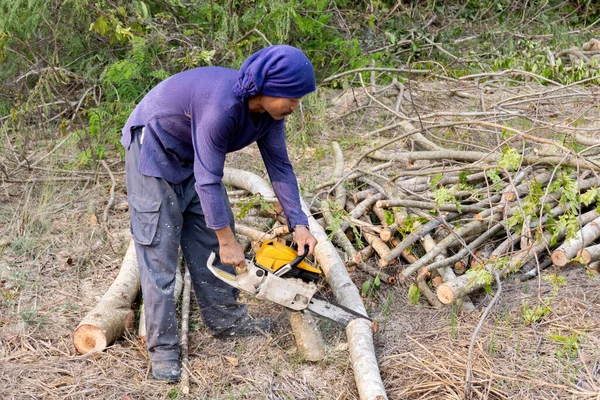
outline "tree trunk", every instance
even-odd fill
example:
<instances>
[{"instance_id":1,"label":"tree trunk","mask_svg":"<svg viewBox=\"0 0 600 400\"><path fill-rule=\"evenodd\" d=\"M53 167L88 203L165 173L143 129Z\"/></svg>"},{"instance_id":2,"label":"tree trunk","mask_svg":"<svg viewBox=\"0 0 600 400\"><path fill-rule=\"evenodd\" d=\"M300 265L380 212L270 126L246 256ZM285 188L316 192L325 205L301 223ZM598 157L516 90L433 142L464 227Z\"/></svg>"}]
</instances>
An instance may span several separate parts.
<instances>
[{"instance_id":1,"label":"tree trunk","mask_svg":"<svg viewBox=\"0 0 600 400\"><path fill-rule=\"evenodd\" d=\"M134 244L133 240L131 240L118 275L100 301L84 318L78 326L73 335L74 346L79 353L84 354L103 350L116 339L120 338L126 328L132 328L136 314L130 307L137 296L139 287L139 273Z\"/></svg>"}]
</instances>

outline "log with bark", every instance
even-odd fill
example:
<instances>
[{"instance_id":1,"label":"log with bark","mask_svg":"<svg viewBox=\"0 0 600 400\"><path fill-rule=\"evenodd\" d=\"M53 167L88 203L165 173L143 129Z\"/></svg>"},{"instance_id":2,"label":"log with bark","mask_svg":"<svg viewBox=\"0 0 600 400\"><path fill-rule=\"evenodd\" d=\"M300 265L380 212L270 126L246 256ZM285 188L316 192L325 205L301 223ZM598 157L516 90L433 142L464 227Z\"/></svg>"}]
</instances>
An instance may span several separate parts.
<instances>
[{"instance_id":1,"label":"log with bark","mask_svg":"<svg viewBox=\"0 0 600 400\"><path fill-rule=\"evenodd\" d=\"M368 321L360 318L351 322L346 329L348 343L355 379L361 400L379 400L388 399L385 390L380 374L374 347L373 336L373 325ZM307 205L303 203L304 212L309 216L309 223L311 232L319 242L315 250L315 257L319 262L335 297L338 302L346 307L367 316L367 313L357 288L349 277L342 261L333 245L328 239L324 230L311 215L310 211Z\"/></svg>"},{"instance_id":2,"label":"log with bark","mask_svg":"<svg viewBox=\"0 0 600 400\"><path fill-rule=\"evenodd\" d=\"M346 329L347 338L355 379L361 400L383 400L388 398L379 372L373 341L373 327L370 321L362 319L356 319L350 323ZM308 206L302 201L303 209L309 220L309 229L318 241L315 251L315 257L323 270L326 278L337 301L341 304L367 316L367 313L357 288L349 277L343 261L322 227L312 215ZM239 186L253 193L258 192L247 183L251 180L246 178L243 182L238 182ZM270 196L272 192L266 183L260 182L260 194ZM238 170L228 169L224 175L238 175ZM251 181L256 181L257 177L253 177Z\"/></svg>"},{"instance_id":3,"label":"log with bark","mask_svg":"<svg viewBox=\"0 0 600 400\"><path fill-rule=\"evenodd\" d=\"M131 240L121 266L119 273L99 302L84 318L77 327L73 335L73 342L76 350L81 354L102 351L115 340L121 337L125 329L132 329L135 319L135 313L131 307L138 294L140 278L133 239Z\"/></svg>"},{"instance_id":4,"label":"log with bark","mask_svg":"<svg viewBox=\"0 0 600 400\"><path fill-rule=\"evenodd\" d=\"M489 275L481 274L480 270L470 270L474 271L458 277L454 280L441 285L437 290L438 297L441 302L445 304L449 304L457 298L482 288L492 282L489 279ZM501 276L506 276L510 273L519 269L518 266L524 264L535 257L548 247L550 247L553 240L553 234L546 232L541 240L529 249L523 249L518 253L513 255L510 260L503 262L494 262L488 263L484 266L483 270L489 273L497 269ZM577 222L585 225L596 219L599 215L597 210L593 210L577 217ZM557 237L558 240L563 239L567 231L563 229L558 232ZM515 241L515 238L510 239Z\"/></svg>"},{"instance_id":5,"label":"log with bark","mask_svg":"<svg viewBox=\"0 0 600 400\"><path fill-rule=\"evenodd\" d=\"M580 252L582 248L587 246L594 242L600 235L600 217L590 222L581 229L573 238L569 239L552 252L552 260L555 265L560 266L564 266ZM588 263L593 259L590 257L586 257ZM590 255L589 251L586 255Z\"/></svg>"},{"instance_id":6,"label":"log with bark","mask_svg":"<svg viewBox=\"0 0 600 400\"><path fill-rule=\"evenodd\" d=\"M313 362L320 361L325 358L325 346L322 335L312 315L308 313L296 312L290 312L290 322L299 354L302 359Z\"/></svg>"}]
</instances>

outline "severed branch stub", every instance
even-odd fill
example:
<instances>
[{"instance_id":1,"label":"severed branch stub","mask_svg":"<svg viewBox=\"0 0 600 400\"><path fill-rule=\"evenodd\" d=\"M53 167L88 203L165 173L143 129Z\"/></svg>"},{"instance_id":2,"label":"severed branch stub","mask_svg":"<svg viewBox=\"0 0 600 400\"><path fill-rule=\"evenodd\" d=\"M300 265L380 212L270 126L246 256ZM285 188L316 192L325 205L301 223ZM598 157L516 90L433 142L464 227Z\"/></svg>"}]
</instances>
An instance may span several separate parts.
<instances>
[{"instance_id":1,"label":"severed branch stub","mask_svg":"<svg viewBox=\"0 0 600 400\"><path fill-rule=\"evenodd\" d=\"M319 330L315 320L310 313L296 312L290 312L290 321L296 344L301 358L313 362L319 361L325 359L325 345L320 330Z\"/></svg>"}]
</instances>

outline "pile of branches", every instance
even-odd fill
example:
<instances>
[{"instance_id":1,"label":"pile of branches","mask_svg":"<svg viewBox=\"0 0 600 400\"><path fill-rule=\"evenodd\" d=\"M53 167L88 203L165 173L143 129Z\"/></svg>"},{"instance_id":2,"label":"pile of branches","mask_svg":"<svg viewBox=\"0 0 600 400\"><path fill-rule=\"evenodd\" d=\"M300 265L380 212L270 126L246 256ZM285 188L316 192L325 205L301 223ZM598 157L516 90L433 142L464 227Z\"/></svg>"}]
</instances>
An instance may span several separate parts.
<instances>
[{"instance_id":1,"label":"pile of branches","mask_svg":"<svg viewBox=\"0 0 600 400\"><path fill-rule=\"evenodd\" d=\"M600 235L598 207L600 178L596 152L600 141L580 132L590 129L555 124L554 129L562 129L562 140L536 135L536 126L547 126L556 113L542 113L538 107L534 118L522 111L539 104L547 109L551 92L558 99L583 96L582 86L559 86L497 102L504 105L492 111L462 113L434 112L415 118L406 115L416 108L416 93L411 93L412 103L401 108L407 92L396 80L396 108L385 105L394 103L375 97L389 88L366 87L358 73L363 90L361 100L392 112L395 121L374 133L390 130L401 131L390 140L364 153L347 169L339 144L332 142L333 174L307 201L315 218L327 229L333 242L343 255L347 268L359 268L378 281L392 285L400 280L415 279L422 295L436 308L459 300L465 309L473 307L468 295L509 277L522 280L531 278L550 265L564 266L574 261L596 269L600 258L600 248L595 245ZM496 133L498 144L488 149L482 144L466 150L440 146L422 133L433 133L430 137L440 138L439 130L478 129ZM279 214L279 227L255 226L262 233L249 235L256 240L262 236L273 238L286 231L285 223ZM517 115L533 121L533 127L526 132L511 127L508 121ZM479 96L452 89L447 92L485 104L484 92ZM249 234L242 219L237 233ZM484 116L480 119L464 119L468 116ZM357 109L366 107L357 103Z\"/></svg>"},{"instance_id":2,"label":"pile of branches","mask_svg":"<svg viewBox=\"0 0 600 400\"><path fill-rule=\"evenodd\" d=\"M600 214L597 210L600 180L595 162L587 169L560 168L543 165L543 157L515 158L516 169L505 166L510 160L510 151L498 158L498 163L484 166L464 163L467 158L484 158L480 153L445 150L379 153L371 156L391 160L371 167L369 171L359 172L340 178L344 159L336 142L332 146L336 159L337 182L312 200L311 211L330 233L333 242L343 252L347 268L358 268L385 283L392 284L415 275L420 291L434 307L448 304L492 283L495 277L504 278L510 275L526 280L552 264L563 266L573 260L593 266L600 260L600 245L593 244L600 236ZM258 216L240 218L237 233L257 241L278 238L291 242L285 223L275 207L265 209L263 219ZM385 178L381 174L386 168L398 170L403 157L409 158L414 165L393 177ZM423 164L442 157L448 161L461 162L460 166L428 169ZM268 212L280 219L276 226L269 226ZM436 295L429 287L436 287Z\"/></svg>"}]
</instances>

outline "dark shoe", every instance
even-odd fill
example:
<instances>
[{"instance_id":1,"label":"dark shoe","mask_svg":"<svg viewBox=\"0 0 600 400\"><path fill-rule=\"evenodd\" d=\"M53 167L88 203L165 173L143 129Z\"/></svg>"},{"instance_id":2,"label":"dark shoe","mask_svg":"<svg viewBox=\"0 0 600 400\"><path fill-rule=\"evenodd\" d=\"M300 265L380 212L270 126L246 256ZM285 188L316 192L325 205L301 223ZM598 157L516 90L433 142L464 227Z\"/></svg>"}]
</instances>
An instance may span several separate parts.
<instances>
[{"instance_id":1,"label":"dark shoe","mask_svg":"<svg viewBox=\"0 0 600 400\"><path fill-rule=\"evenodd\" d=\"M171 360L165 361L152 361L152 375L153 379L159 381L174 382L178 382L181 377L181 364L179 361Z\"/></svg>"},{"instance_id":2,"label":"dark shoe","mask_svg":"<svg viewBox=\"0 0 600 400\"><path fill-rule=\"evenodd\" d=\"M220 337L244 337L260 335L266 335L272 332L274 327L272 320L265 318L252 318L246 315L239 320L233 325L217 335Z\"/></svg>"}]
</instances>

